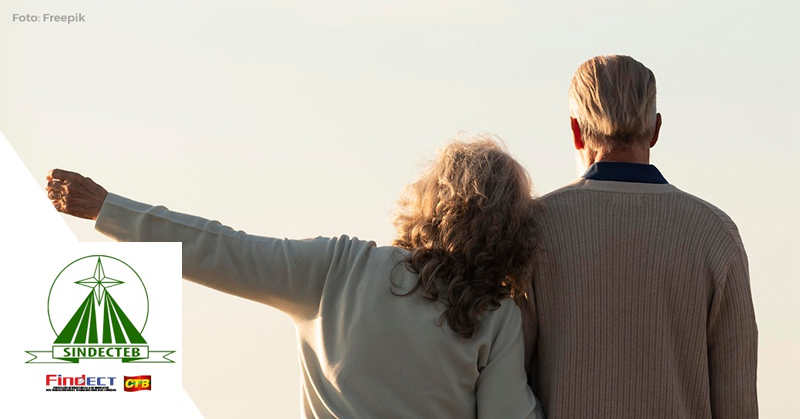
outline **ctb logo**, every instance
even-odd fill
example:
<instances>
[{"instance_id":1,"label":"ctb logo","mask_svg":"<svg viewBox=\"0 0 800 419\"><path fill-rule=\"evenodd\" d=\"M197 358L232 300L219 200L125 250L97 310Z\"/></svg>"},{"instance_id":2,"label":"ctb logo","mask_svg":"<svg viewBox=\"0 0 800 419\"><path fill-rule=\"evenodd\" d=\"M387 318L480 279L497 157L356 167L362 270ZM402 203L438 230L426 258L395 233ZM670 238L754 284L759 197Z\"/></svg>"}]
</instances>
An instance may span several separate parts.
<instances>
[{"instance_id":1,"label":"ctb logo","mask_svg":"<svg viewBox=\"0 0 800 419\"><path fill-rule=\"evenodd\" d=\"M124 392L132 392L145 390L150 391L152 382L150 375L142 375L138 376L124 376Z\"/></svg>"}]
</instances>

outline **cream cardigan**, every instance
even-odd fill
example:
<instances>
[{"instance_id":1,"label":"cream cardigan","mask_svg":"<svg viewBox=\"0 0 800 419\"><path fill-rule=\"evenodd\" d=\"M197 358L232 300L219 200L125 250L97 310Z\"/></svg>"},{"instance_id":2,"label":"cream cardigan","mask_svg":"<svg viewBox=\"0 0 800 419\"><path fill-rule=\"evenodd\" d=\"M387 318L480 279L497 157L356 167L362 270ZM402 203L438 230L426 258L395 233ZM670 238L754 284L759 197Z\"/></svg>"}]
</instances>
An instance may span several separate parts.
<instances>
[{"instance_id":1,"label":"cream cardigan","mask_svg":"<svg viewBox=\"0 0 800 419\"><path fill-rule=\"evenodd\" d=\"M310 418L541 418L538 404L527 384L524 367L524 351L520 311L511 300L505 300L499 309L486 313L476 336L465 342L447 326L436 326L442 308L415 295L404 297L392 295L390 277L393 271L398 293L412 288L418 278L401 266L394 267L407 251L393 247L377 247L375 243L347 237L292 240L256 236L237 231L216 222L137 202L109 193L94 227L100 232L119 241L158 241L183 243L183 277L189 280L225 292L272 306L288 314L296 325L302 374L304 415Z\"/></svg>"}]
</instances>

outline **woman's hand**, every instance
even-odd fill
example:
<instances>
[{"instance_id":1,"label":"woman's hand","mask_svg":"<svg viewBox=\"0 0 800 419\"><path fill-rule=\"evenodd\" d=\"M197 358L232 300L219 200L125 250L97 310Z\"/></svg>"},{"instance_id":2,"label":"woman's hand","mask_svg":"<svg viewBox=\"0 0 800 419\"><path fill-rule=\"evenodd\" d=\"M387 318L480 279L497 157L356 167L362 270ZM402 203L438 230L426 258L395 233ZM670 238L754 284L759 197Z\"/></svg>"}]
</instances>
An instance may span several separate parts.
<instances>
[{"instance_id":1,"label":"woman's hand","mask_svg":"<svg viewBox=\"0 0 800 419\"><path fill-rule=\"evenodd\" d=\"M97 184L89 178L76 173L54 168L47 174L47 194L53 205L60 212L85 219L96 220L108 193L103 187Z\"/></svg>"}]
</instances>

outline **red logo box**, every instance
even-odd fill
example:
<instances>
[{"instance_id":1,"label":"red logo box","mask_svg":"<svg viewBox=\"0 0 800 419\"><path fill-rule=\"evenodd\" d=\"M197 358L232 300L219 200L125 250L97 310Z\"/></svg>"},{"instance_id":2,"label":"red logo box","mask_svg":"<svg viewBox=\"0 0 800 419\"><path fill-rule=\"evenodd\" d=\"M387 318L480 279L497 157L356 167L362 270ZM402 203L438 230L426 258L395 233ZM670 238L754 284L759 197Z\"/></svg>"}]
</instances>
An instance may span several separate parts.
<instances>
[{"instance_id":1,"label":"red logo box","mask_svg":"<svg viewBox=\"0 0 800 419\"><path fill-rule=\"evenodd\" d=\"M124 391L127 392L144 391L142 390L150 391L152 383L151 376L149 375L142 375L138 376L124 376Z\"/></svg>"}]
</instances>

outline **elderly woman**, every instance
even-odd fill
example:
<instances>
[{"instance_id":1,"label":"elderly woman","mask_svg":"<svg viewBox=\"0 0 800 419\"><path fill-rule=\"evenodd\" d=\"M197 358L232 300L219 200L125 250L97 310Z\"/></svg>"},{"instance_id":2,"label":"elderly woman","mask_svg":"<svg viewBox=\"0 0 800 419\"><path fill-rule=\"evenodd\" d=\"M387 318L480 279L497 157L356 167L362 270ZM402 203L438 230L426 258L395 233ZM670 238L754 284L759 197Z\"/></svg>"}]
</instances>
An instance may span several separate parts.
<instances>
[{"instance_id":1,"label":"elderly woman","mask_svg":"<svg viewBox=\"0 0 800 419\"><path fill-rule=\"evenodd\" d=\"M379 247L373 242L347 237L290 240L249 235L209 220L147 205L110 193L92 181L76 173L55 169L48 175L48 195L59 212L96 220L96 230L118 241L183 242L183 274L186 279L225 292L270 305L288 314L297 326L306 416L322 418L542 418L541 409L526 382L521 316L513 298L523 298L535 245L531 183L526 171L492 139L473 142L453 142L443 149L437 161L402 195L395 224L399 233L392 246Z\"/></svg>"}]
</instances>

